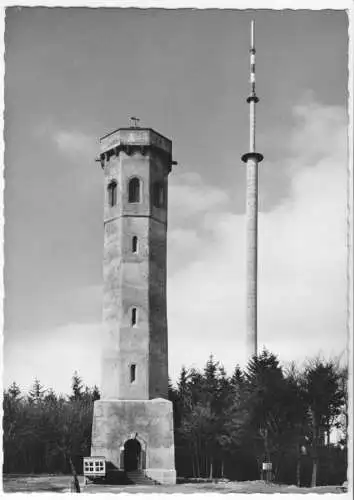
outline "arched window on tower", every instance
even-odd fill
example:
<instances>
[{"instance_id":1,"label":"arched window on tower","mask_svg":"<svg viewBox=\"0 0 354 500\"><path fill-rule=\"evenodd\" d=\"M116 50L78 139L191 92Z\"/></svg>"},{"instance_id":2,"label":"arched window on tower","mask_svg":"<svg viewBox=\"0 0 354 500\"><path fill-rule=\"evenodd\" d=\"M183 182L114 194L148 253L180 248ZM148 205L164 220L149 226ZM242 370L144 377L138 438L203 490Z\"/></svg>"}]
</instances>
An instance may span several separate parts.
<instances>
[{"instance_id":1,"label":"arched window on tower","mask_svg":"<svg viewBox=\"0 0 354 500\"><path fill-rule=\"evenodd\" d=\"M138 178L134 177L135 178L130 179L128 187L128 199L129 203L136 203L140 202L140 181Z\"/></svg>"},{"instance_id":2,"label":"arched window on tower","mask_svg":"<svg viewBox=\"0 0 354 500\"><path fill-rule=\"evenodd\" d=\"M117 182L114 180L110 182L107 189L108 193L108 200L109 206L113 207L114 206L117 204Z\"/></svg>"},{"instance_id":3,"label":"arched window on tower","mask_svg":"<svg viewBox=\"0 0 354 500\"><path fill-rule=\"evenodd\" d=\"M164 203L164 188L163 183L159 182L156 182L153 186L153 203L155 207L159 208L163 207Z\"/></svg>"}]
</instances>

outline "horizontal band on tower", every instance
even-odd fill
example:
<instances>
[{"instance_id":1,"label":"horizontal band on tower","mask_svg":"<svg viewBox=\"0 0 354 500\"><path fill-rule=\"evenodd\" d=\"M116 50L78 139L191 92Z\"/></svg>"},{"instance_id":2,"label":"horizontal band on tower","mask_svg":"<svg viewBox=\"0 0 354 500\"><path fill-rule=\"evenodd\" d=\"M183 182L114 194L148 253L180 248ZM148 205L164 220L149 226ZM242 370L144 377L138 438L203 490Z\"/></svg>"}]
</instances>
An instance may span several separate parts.
<instances>
[{"instance_id":1,"label":"horizontal band on tower","mask_svg":"<svg viewBox=\"0 0 354 500\"><path fill-rule=\"evenodd\" d=\"M246 162L250 159L254 159L258 162L261 162L263 159L264 158L262 154L255 152L250 152L243 154L241 158L243 162L248 163Z\"/></svg>"},{"instance_id":2,"label":"horizontal band on tower","mask_svg":"<svg viewBox=\"0 0 354 500\"><path fill-rule=\"evenodd\" d=\"M260 102L259 101L259 98L255 95L251 95L245 100L249 103L253 101L256 103Z\"/></svg>"},{"instance_id":3,"label":"horizontal band on tower","mask_svg":"<svg viewBox=\"0 0 354 500\"><path fill-rule=\"evenodd\" d=\"M170 172L172 168L172 165L176 165L178 162L173 161L171 152L161 149L158 145L152 144L143 145L135 144L119 144L106 151L101 153L99 157L94 160L99 161L101 164L102 169L104 169L105 165L109 162L111 157L119 157L120 152L124 152L126 155L131 156L138 153L143 156L149 155L150 152L161 155L165 159L166 165L168 165L168 172Z\"/></svg>"}]
</instances>

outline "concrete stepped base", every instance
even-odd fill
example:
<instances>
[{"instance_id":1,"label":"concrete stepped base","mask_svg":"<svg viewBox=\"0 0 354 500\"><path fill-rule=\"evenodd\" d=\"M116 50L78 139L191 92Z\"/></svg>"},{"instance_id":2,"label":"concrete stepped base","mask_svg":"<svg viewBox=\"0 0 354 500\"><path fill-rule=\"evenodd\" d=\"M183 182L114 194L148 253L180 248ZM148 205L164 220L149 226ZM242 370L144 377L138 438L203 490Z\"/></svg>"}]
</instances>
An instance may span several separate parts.
<instances>
[{"instance_id":1,"label":"concrete stepped base","mask_svg":"<svg viewBox=\"0 0 354 500\"><path fill-rule=\"evenodd\" d=\"M128 464L124 463L126 459L125 448L128 442L133 438L139 442L141 449L138 463L131 468L139 468L150 478L161 484L176 484L176 477L174 451L173 416L172 402L164 399L159 398L151 400L99 400L94 403L91 456L104 456L108 471L124 471Z\"/></svg>"}]
</instances>

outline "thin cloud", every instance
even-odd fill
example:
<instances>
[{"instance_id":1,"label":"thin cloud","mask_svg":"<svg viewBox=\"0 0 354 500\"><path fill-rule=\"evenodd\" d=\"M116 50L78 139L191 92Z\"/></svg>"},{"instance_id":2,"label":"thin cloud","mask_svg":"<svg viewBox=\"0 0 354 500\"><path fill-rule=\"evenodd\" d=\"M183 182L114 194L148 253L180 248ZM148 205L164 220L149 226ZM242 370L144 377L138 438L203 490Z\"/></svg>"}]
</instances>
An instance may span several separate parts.
<instances>
[{"instance_id":1,"label":"thin cloud","mask_svg":"<svg viewBox=\"0 0 354 500\"><path fill-rule=\"evenodd\" d=\"M96 150L96 145L94 139L80 131L75 130L67 131L63 130L59 130L53 134L53 139L59 150L70 158L77 159L79 155L83 154L88 157L93 158Z\"/></svg>"},{"instance_id":2,"label":"thin cloud","mask_svg":"<svg viewBox=\"0 0 354 500\"><path fill-rule=\"evenodd\" d=\"M171 183L169 189L169 210L170 216L180 220L186 218L191 218L197 215L204 214L208 211L214 211L220 209L229 201L226 193L221 189L214 186L206 185L199 174L190 172L176 175L171 178Z\"/></svg>"},{"instance_id":3,"label":"thin cloud","mask_svg":"<svg viewBox=\"0 0 354 500\"><path fill-rule=\"evenodd\" d=\"M62 128L51 119L49 118L44 119L34 127L32 133L35 138L41 140L45 139L52 141L61 154L63 154L70 159L77 160L82 154L85 158L89 158L92 160L97 152L97 142L94 137L74 127L66 129Z\"/></svg>"}]
</instances>

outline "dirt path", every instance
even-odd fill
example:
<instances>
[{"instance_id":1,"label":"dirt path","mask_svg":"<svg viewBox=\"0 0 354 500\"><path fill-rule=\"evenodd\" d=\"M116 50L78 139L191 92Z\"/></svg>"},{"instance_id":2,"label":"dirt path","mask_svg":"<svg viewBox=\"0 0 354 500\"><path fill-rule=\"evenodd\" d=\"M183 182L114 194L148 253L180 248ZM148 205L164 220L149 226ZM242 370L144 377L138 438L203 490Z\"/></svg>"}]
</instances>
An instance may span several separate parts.
<instances>
[{"instance_id":1,"label":"dirt path","mask_svg":"<svg viewBox=\"0 0 354 500\"><path fill-rule=\"evenodd\" d=\"M298 488L294 486L267 484L262 481L228 482L218 483L188 483L173 485L145 486L131 485L122 485L90 484L84 487L84 478L80 475L79 480L82 493L119 493L123 492L136 493L204 493L212 492L217 493L307 493L341 493L339 486L326 486L314 488ZM65 493L70 492L71 475L3 475L3 488L5 493L18 492L52 492Z\"/></svg>"}]
</instances>

